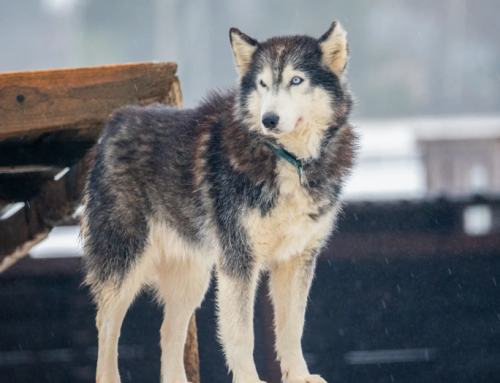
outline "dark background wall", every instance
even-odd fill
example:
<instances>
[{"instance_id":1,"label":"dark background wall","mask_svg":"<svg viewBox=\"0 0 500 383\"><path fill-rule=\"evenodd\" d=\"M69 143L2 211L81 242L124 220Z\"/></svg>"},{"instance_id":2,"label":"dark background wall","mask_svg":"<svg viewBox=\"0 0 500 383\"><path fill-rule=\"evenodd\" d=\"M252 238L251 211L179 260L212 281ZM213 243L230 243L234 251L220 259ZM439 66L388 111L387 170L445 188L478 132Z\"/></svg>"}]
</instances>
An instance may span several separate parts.
<instances>
[{"instance_id":1,"label":"dark background wall","mask_svg":"<svg viewBox=\"0 0 500 383\"><path fill-rule=\"evenodd\" d=\"M330 382L500 382L500 246L498 231L480 238L464 236L460 213L466 205L461 202L437 200L418 203L352 204L347 206L337 234L320 259L310 298L303 342L304 352L312 372L319 373ZM97 349L97 335L94 325L94 309L86 289L80 287L79 259L35 260L27 258L0 277L0 377L2 382L91 382L94 378ZM120 366L122 381L159 382L160 361L159 335L161 312L147 294L143 294L130 310L125 320L120 341ZM220 347L216 339L213 285L197 314L199 335L202 382L230 382ZM256 305L255 327L256 331L255 357L261 377L269 383L279 382L279 369L274 361L271 306L266 298L265 275ZM369 351L371 356L384 355L385 350L408 351L427 352L427 358L404 362L372 363L360 357L359 351ZM495 209L499 202L482 201ZM431 230L438 222L444 230ZM430 242L429 236L437 240Z\"/></svg>"}]
</instances>

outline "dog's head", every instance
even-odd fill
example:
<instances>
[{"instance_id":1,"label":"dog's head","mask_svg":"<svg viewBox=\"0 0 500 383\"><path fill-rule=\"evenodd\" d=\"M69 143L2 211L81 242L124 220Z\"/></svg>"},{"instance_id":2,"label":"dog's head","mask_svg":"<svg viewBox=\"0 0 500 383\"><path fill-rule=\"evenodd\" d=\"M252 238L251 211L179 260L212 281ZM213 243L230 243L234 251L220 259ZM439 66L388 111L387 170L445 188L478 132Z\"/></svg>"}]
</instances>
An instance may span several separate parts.
<instances>
[{"instance_id":1,"label":"dog's head","mask_svg":"<svg viewBox=\"0 0 500 383\"><path fill-rule=\"evenodd\" d=\"M335 21L324 35L317 39L307 36L297 36L275 37L261 43L235 28L230 29L230 39L240 77L239 109L245 119L253 129L260 131L265 135L277 138L285 136L293 132L299 133L307 129L325 130L333 124L339 116L348 113L350 98L343 84L343 78L348 56L348 50L345 31L339 23Z\"/></svg>"}]
</instances>

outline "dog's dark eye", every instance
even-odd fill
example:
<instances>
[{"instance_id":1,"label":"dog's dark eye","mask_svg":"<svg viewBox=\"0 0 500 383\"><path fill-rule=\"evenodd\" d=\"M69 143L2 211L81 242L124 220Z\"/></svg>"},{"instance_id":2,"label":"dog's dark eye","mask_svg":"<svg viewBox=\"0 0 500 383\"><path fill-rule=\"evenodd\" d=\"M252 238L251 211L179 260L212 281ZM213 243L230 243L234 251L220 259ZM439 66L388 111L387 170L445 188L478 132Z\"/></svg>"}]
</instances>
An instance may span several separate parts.
<instances>
[{"instance_id":1,"label":"dog's dark eye","mask_svg":"<svg viewBox=\"0 0 500 383\"><path fill-rule=\"evenodd\" d=\"M268 86L261 80L260 83L261 86L265 88L266 87Z\"/></svg>"},{"instance_id":2,"label":"dog's dark eye","mask_svg":"<svg viewBox=\"0 0 500 383\"><path fill-rule=\"evenodd\" d=\"M293 77L291 81L291 85L298 85L303 82L303 79L299 77Z\"/></svg>"}]
</instances>

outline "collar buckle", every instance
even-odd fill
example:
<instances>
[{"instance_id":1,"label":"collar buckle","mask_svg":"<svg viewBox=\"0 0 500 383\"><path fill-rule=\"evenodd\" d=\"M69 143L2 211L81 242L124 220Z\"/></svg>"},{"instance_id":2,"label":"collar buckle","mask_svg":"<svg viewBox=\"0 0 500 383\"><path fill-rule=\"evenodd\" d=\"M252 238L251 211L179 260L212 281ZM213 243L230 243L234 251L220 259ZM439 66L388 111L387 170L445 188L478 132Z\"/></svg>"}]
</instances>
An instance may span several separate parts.
<instances>
[{"instance_id":1,"label":"collar buckle","mask_svg":"<svg viewBox=\"0 0 500 383\"><path fill-rule=\"evenodd\" d=\"M282 148L278 148L271 144L270 143L266 143L267 146L279 157L285 160L291 164L296 168L299 178L300 183L302 186L302 180L303 166L311 164L315 159L311 157L304 159L297 159L296 156Z\"/></svg>"}]
</instances>

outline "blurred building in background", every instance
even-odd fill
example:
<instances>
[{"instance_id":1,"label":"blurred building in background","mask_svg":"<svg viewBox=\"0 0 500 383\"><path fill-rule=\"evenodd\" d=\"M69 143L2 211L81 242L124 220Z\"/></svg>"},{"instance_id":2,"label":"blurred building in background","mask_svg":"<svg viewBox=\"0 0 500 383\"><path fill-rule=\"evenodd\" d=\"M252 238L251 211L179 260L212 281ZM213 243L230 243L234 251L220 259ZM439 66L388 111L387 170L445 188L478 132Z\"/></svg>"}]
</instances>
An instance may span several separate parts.
<instances>
[{"instance_id":1,"label":"blurred building in background","mask_svg":"<svg viewBox=\"0 0 500 383\"><path fill-rule=\"evenodd\" d=\"M347 185L346 198L363 199L419 198L423 196L485 194L500 194L500 113L490 115L470 115L373 119L363 119L354 122L361 137L357 168Z\"/></svg>"},{"instance_id":2,"label":"blurred building in background","mask_svg":"<svg viewBox=\"0 0 500 383\"><path fill-rule=\"evenodd\" d=\"M211 89L228 87L237 80L228 37L229 27L236 26L259 40L276 34L306 33L320 37L334 19L341 20L348 32L351 55L347 76L357 100L354 116L362 136L360 164L347 188L348 195L354 198L412 198L431 193L499 191L500 167L494 153L498 138L500 110L500 26L495 15L500 14L500 2L493 0L449 0L437 2L430 0L352 0L348 1L258 0L183 1L179 0L26 0L22 2L0 2L0 72L151 61L174 61L178 63L185 108L193 106Z\"/></svg>"},{"instance_id":3,"label":"blurred building in background","mask_svg":"<svg viewBox=\"0 0 500 383\"><path fill-rule=\"evenodd\" d=\"M428 192L435 194L439 193L443 194L494 193L500 194L500 115L494 116L466 116L450 118L445 120L440 119L423 121L418 134L419 143L423 153L423 158L427 174L427 184Z\"/></svg>"}]
</instances>

